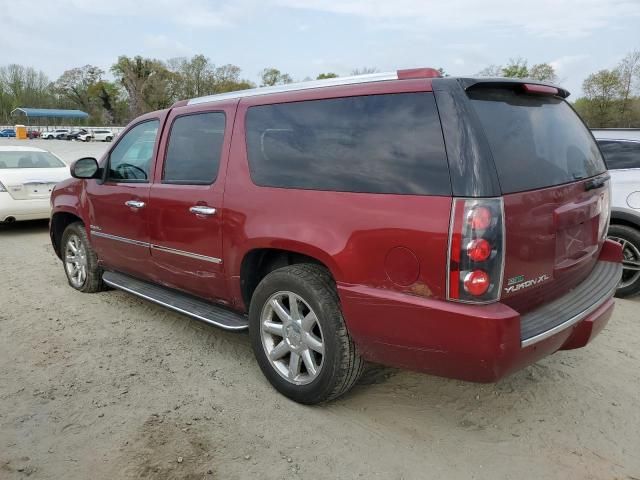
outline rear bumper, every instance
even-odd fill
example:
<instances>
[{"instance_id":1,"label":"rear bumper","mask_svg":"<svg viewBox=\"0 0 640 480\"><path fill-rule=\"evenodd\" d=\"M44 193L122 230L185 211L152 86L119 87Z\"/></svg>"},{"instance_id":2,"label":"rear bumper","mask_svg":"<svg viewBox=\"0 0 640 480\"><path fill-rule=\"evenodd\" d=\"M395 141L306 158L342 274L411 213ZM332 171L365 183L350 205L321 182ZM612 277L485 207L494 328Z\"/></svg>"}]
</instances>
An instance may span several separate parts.
<instances>
[{"instance_id":1,"label":"rear bumper","mask_svg":"<svg viewBox=\"0 0 640 480\"><path fill-rule=\"evenodd\" d=\"M15 200L6 192L0 192L0 222L4 221L8 218L15 218L15 220L27 220L44 219L49 218L51 209L50 198L25 200Z\"/></svg>"},{"instance_id":2,"label":"rear bumper","mask_svg":"<svg viewBox=\"0 0 640 480\"><path fill-rule=\"evenodd\" d=\"M475 306L411 296L400 293L360 286L337 285L349 331L364 357L370 361L447 377L479 382L493 382L561 349L580 348L590 342L604 327L612 314L614 305L613 295L619 276L603 293L591 298L588 305L584 304L581 312L551 313L557 317L548 323L553 331L539 337L533 342L523 342L521 323L523 319L518 312L501 303ZM618 263L622 258L619 245L607 241L598 261ZM565 301L576 295L573 290L564 297Z\"/></svg>"}]
</instances>

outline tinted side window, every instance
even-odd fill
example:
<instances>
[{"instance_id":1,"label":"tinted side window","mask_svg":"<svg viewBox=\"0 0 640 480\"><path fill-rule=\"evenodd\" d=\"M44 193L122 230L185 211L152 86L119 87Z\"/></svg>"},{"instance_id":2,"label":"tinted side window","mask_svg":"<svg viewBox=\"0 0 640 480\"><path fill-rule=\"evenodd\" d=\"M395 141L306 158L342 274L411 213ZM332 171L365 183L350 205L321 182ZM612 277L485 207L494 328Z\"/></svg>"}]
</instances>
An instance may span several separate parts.
<instances>
[{"instance_id":1,"label":"tinted side window","mask_svg":"<svg viewBox=\"0 0 640 480\"><path fill-rule=\"evenodd\" d=\"M252 179L257 185L277 187L340 191L402 194L451 195L451 189L447 161L439 118L432 93L405 93L341 98L249 107L246 122L248 155Z\"/></svg>"},{"instance_id":2,"label":"tinted side window","mask_svg":"<svg viewBox=\"0 0 640 480\"><path fill-rule=\"evenodd\" d=\"M209 184L214 182L217 176L224 137L225 115L220 111L183 116L175 119L171 129L164 166L163 181L167 183Z\"/></svg>"},{"instance_id":3,"label":"tinted side window","mask_svg":"<svg viewBox=\"0 0 640 480\"><path fill-rule=\"evenodd\" d=\"M609 140L598 140L600 147L605 159L608 169L619 169L640 168L640 142Z\"/></svg>"},{"instance_id":4,"label":"tinted side window","mask_svg":"<svg viewBox=\"0 0 640 480\"><path fill-rule=\"evenodd\" d=\"M108 179L118 181L148 181L153 162L153 150L159 125L159 120L152 120L138 124L126 133L112 151L109 158L109 164Z\"/></svg>"}]
</instances>

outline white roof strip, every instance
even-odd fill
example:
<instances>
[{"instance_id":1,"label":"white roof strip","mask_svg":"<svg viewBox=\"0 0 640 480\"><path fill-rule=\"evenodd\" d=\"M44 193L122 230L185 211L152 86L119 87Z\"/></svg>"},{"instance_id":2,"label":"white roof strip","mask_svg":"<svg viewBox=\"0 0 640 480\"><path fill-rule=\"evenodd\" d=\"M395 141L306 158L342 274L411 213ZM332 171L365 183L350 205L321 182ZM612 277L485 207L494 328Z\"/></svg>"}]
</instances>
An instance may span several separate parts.
<instances>
[{"instance_id":1,"label":"white roof strip","mask_svg":"<svg viewBox=\"0 0 640 480\"><path fill-rule=\"evenodd\" d=\"M256 88L212 95L195 98L188 101L188 105L193 105L217 101L270 94L304 90L345 85L394 80L398 79L397 72L389 72L385 73L377 73L345 77L341 77L319 80Z\"/></svg>"}]
</instances>

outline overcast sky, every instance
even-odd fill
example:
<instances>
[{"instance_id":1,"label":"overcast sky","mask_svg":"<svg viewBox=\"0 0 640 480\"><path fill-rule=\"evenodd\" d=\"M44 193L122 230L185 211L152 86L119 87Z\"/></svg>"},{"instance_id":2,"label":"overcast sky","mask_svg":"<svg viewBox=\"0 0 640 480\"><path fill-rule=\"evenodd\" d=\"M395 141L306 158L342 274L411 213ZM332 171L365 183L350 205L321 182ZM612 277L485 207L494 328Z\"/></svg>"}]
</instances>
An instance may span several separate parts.
<instances>
[{"instance_id":1,"label":"overcast sky","mask_svg":"<svg viewBox=\"0 0 640 480\"><path fill-rule=\"evenodd\" d=\"M232 1L179 0L30 0L26 2L0 0L0 65L19 63L41 69L54 80L66 69L91 63L107 70L119 55L141 55L164 59L201 53L217 64L233 63L241 67L245 78L256 81L261 68L272 66L289 73L298 81L330 70L344 76L357 67L375 67L382 71L424 66L441 67L453 75L472 75L491 64L504 64L509 58L521 56L529 60L529 64L549 62L556 68L562 84L578 96L585 76L599 69L613 67L628 51L640 48L640 0L534 0L530 1L466 0L239 0Z\"/></svg>"}]
</instances>

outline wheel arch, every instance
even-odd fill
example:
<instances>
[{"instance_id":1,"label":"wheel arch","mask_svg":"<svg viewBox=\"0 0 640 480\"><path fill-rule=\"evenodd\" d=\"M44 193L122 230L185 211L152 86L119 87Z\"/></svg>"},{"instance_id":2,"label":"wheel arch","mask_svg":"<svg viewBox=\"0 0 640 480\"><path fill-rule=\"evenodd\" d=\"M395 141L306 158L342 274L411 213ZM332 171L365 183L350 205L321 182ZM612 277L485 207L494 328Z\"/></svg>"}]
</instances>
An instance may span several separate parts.
<instances>
[{"instance_id":1,"label":"wheel arch","mask_svg":"<svg viewBox=\"0 0 640 480\"><path fill-rule=\"evenodd\" d=\"M628 212L624 210L612 209L610 221L610 225L624 225L640 230L640 212L636 214Z\"/></svg>"},{"instance_id":2,"label":"wheel arch","mask_svg":"<svg viewBox=\"0 0 640 480\"><path fill-rule=\"evenodd\" d=\"M80 217L73 213L65 211L60 211L53 214L50 221L50 235L53 248L58 258L62 259L62 249L61 251L62 236L68 225L77 222L81 222L84 226L84 223Z\"/></svg>"},{"instance_id":3,"label":"wheel arch","mask_svg":"<svg viewBox=\"0 0 640 480\"><path fill-rule=\"evenodd\" d=\"M268 247L255 247L247 251L242 258L239 269L239 283L241 300L246 310L248 311L253 294L257 286L263 278L276 269L295 264L306 263L316 264L325 267L335 281L339 276L337 267L330 257L322 252L311 252L307 249L288 246L284 248Z\"/></svg>"}]
</instances>

